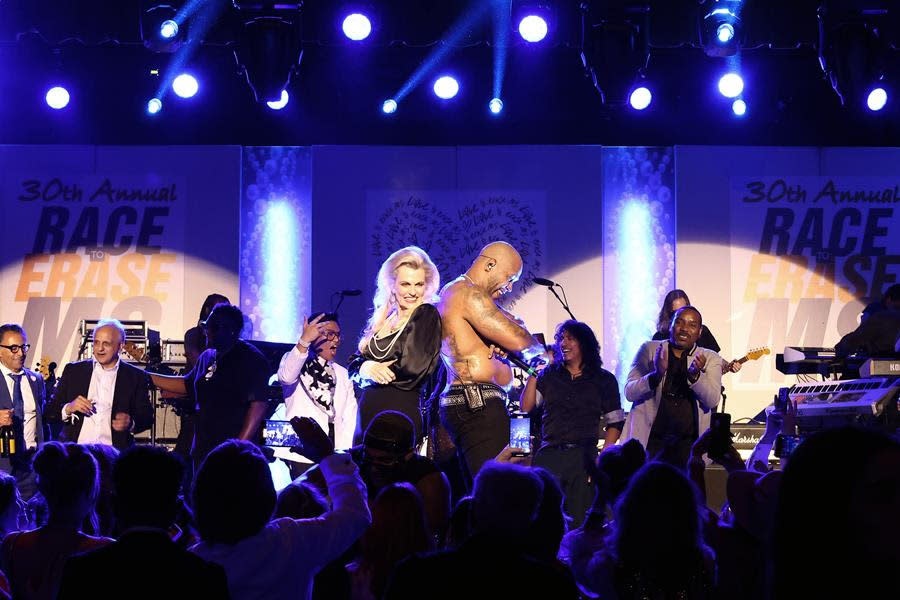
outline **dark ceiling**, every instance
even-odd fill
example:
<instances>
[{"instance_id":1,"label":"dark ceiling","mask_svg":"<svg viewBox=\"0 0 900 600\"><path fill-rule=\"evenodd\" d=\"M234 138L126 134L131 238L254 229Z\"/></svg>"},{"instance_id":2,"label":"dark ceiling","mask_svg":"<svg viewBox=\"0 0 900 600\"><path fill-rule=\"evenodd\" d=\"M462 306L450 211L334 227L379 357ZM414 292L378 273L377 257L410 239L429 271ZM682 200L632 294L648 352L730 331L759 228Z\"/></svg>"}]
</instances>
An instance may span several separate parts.
<instances>
[{"instance_id":1,"label":"dark ceiling","mask_svg":"<svg viewBox=\"0 0 900 600\"><path fill-rule=\"evenodd\" d=\"M616 145L732 144L893 146L900 144L900 100L877 115L842 105L818 66L816 0L745 0L746 45L740 56L749 115L735 119L728 102L715 91L716 80L726 67L725 59L707 57L696 41L697 0L661 0L650 2L650 60L646 75L654 90L654 102L646 112L605 107L582 66L579 54L580 17L576 0L550 2L558 13L553 40L532 47L511 36L503 87L504 113L499 117L490 116L486 105L492 94L494 47L489 20L467 29L452 45L444 43L455 22L479 1L369 0L378 18L375 35L367 43L351 45L342 40L334 25L343 5L339 0L308 0L302 10L303 59L292 83L290 104L278 113L256 103L234 60L234 32L244 18L230 3L217 0L222 13L195 46L187 63L200 78L201 92L189 101L167 94L161 114L149 117L144 108L161 81L149 71L158 68L164 77L175 54L155 54L141 44L139 13L150 3L133 0L27 1L0 0L0 143L185 144L294 145L331 144L593 144ZM449 53L389 117L380 111L382 101L395 94L411 74L441 47ZM888 82L897 85L896 13L883 15ZM462 91L453 101L439 102L429 89L435 76L446 71L458 76ZM64 111L51 111L42 99L52 81L65 81L73 100Z\"/></svg>"}]
</instances>

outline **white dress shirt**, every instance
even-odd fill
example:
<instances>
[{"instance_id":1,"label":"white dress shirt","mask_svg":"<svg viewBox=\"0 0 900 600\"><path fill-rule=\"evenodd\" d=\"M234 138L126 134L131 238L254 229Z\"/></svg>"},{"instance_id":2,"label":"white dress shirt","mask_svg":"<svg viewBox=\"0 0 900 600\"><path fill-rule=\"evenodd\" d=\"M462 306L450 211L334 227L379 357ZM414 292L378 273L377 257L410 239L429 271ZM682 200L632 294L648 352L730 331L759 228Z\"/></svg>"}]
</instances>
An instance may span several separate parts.
<instances>
[{"instance_id":1,"label":"white dress shirt","mask_svg":"<svg viewBox=\"0 0 900 600\"><path fill-rule=\"evenodd\" d=\"M37 445L36 438L36 429L37 417L36 406L30 382L37 376L32 373L26 373L23 369L18 373L14 373L4 365L0 364L0 371L7 386L11 402L13 398L14 381L10 374L22 374L21 383L21 389L24 405L24 416L23 431L26 448L33 448Z\"/></svg>"},{"instance_id":2,"label":"white dress shirt","mask_svg":"<svg viewBox=\"0 0 900 600\"><path fill-rule=\"evenodd\" d=\"M342 450L350 448L353 444L353 437L356 426L358 405L346 368L333 362L328 363L334 370L335 387L333 395L333 415L330 415L310 398L301 383L301 371L309 352L301 352L296 345L282 356L278 371L278 378L284 392L285 402L285 420L289 420L296 416L305 416L313 418L327 434L330 420L334 423L335 435L335 449ZM311 462L287 448L280 448L275 450L275 455L280 458L297 462Z\"/></svg>"},{"instance_id":3,"label":"white dress shirt","mask_svg":"<svg viewBox=\"0 0 900 600\"><path fill-rule=\"evenodd\" d=\"M87 416L77 413L73 413L67 417L63 406L63 420L70 420L75 421L80 418L85 418L77 441L78 444L87 444L96 443L108 445L112 445L112 406L118 371L121 359L116 360L114 367L107 369L103 368L97 361L92 359L93 367L87 398L94 406L94 414Z\"/></svg>"}]
</instances>

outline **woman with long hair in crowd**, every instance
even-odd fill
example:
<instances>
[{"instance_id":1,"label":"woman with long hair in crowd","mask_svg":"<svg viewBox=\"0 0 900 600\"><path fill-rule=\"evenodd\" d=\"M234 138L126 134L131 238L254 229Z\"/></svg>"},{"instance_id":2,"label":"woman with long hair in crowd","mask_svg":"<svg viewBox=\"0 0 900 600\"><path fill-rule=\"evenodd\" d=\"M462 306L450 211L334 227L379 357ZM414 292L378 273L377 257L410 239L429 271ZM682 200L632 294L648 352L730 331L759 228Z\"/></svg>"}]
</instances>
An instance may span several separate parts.
<instances>
[{"instance_id":1,"label":"woman with long hair in crowd","mask_svg":"<svg viewBox=\"0 0 900 600\"><path fill-rule=\"evenodd\" d=\"M359 421L357 432L364 432L375 415L388 409L403 412L411 419L415 427L417 443L423 436L423 421L419 399L422 388L438 365L441 345L441 319L434 305L440 285L440 276L436 267L426 252L417 246L409 246L392 253L380 267L377 278L372 313L358 345L359 352L352 357L348 369L351 375L363 388L359 403Z\"/></svg>"}]
</instances>

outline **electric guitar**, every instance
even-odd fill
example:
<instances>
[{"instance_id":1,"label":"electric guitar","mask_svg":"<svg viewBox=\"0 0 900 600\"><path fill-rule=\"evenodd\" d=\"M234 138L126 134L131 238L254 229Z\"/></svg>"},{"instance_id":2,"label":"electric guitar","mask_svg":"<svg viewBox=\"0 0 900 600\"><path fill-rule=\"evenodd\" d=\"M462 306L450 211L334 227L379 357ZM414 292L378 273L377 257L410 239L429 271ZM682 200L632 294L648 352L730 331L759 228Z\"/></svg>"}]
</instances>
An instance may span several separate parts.
<instances>
[{"instance_id":1,"label":"electric guitar","mask_svg":"<svg viewBox=\"0 0 900 600\"><path fill-rule=\"evenodd\" d=\"M734 362L742 365L747 362L753 360L757 360L763 356L771 354L769 347L759 347L751 350L741 358L723 364L723 374L731 373L731 366Z\"/></svg>"}]
</instances>

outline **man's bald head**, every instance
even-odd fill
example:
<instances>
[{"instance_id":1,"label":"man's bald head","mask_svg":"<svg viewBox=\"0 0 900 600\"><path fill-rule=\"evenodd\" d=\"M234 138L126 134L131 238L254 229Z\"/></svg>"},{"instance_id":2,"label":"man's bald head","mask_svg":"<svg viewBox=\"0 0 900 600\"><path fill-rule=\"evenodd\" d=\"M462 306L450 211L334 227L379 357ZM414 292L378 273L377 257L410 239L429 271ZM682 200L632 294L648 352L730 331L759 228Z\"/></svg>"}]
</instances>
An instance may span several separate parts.
<instances>
[{"instance_id":1,"label":"man's bald head","mask_svg":"<svg viewBox=\"0 0 900 600\"><path fill-rule=\"evenodd\" d=\"M496 241L485 246L473 262L467 274L471 280L484 289L495 299L510 291L513 283L520 277L523 265L522 257L513 246L506 242Z\"/></svg>"}]
</instances>

